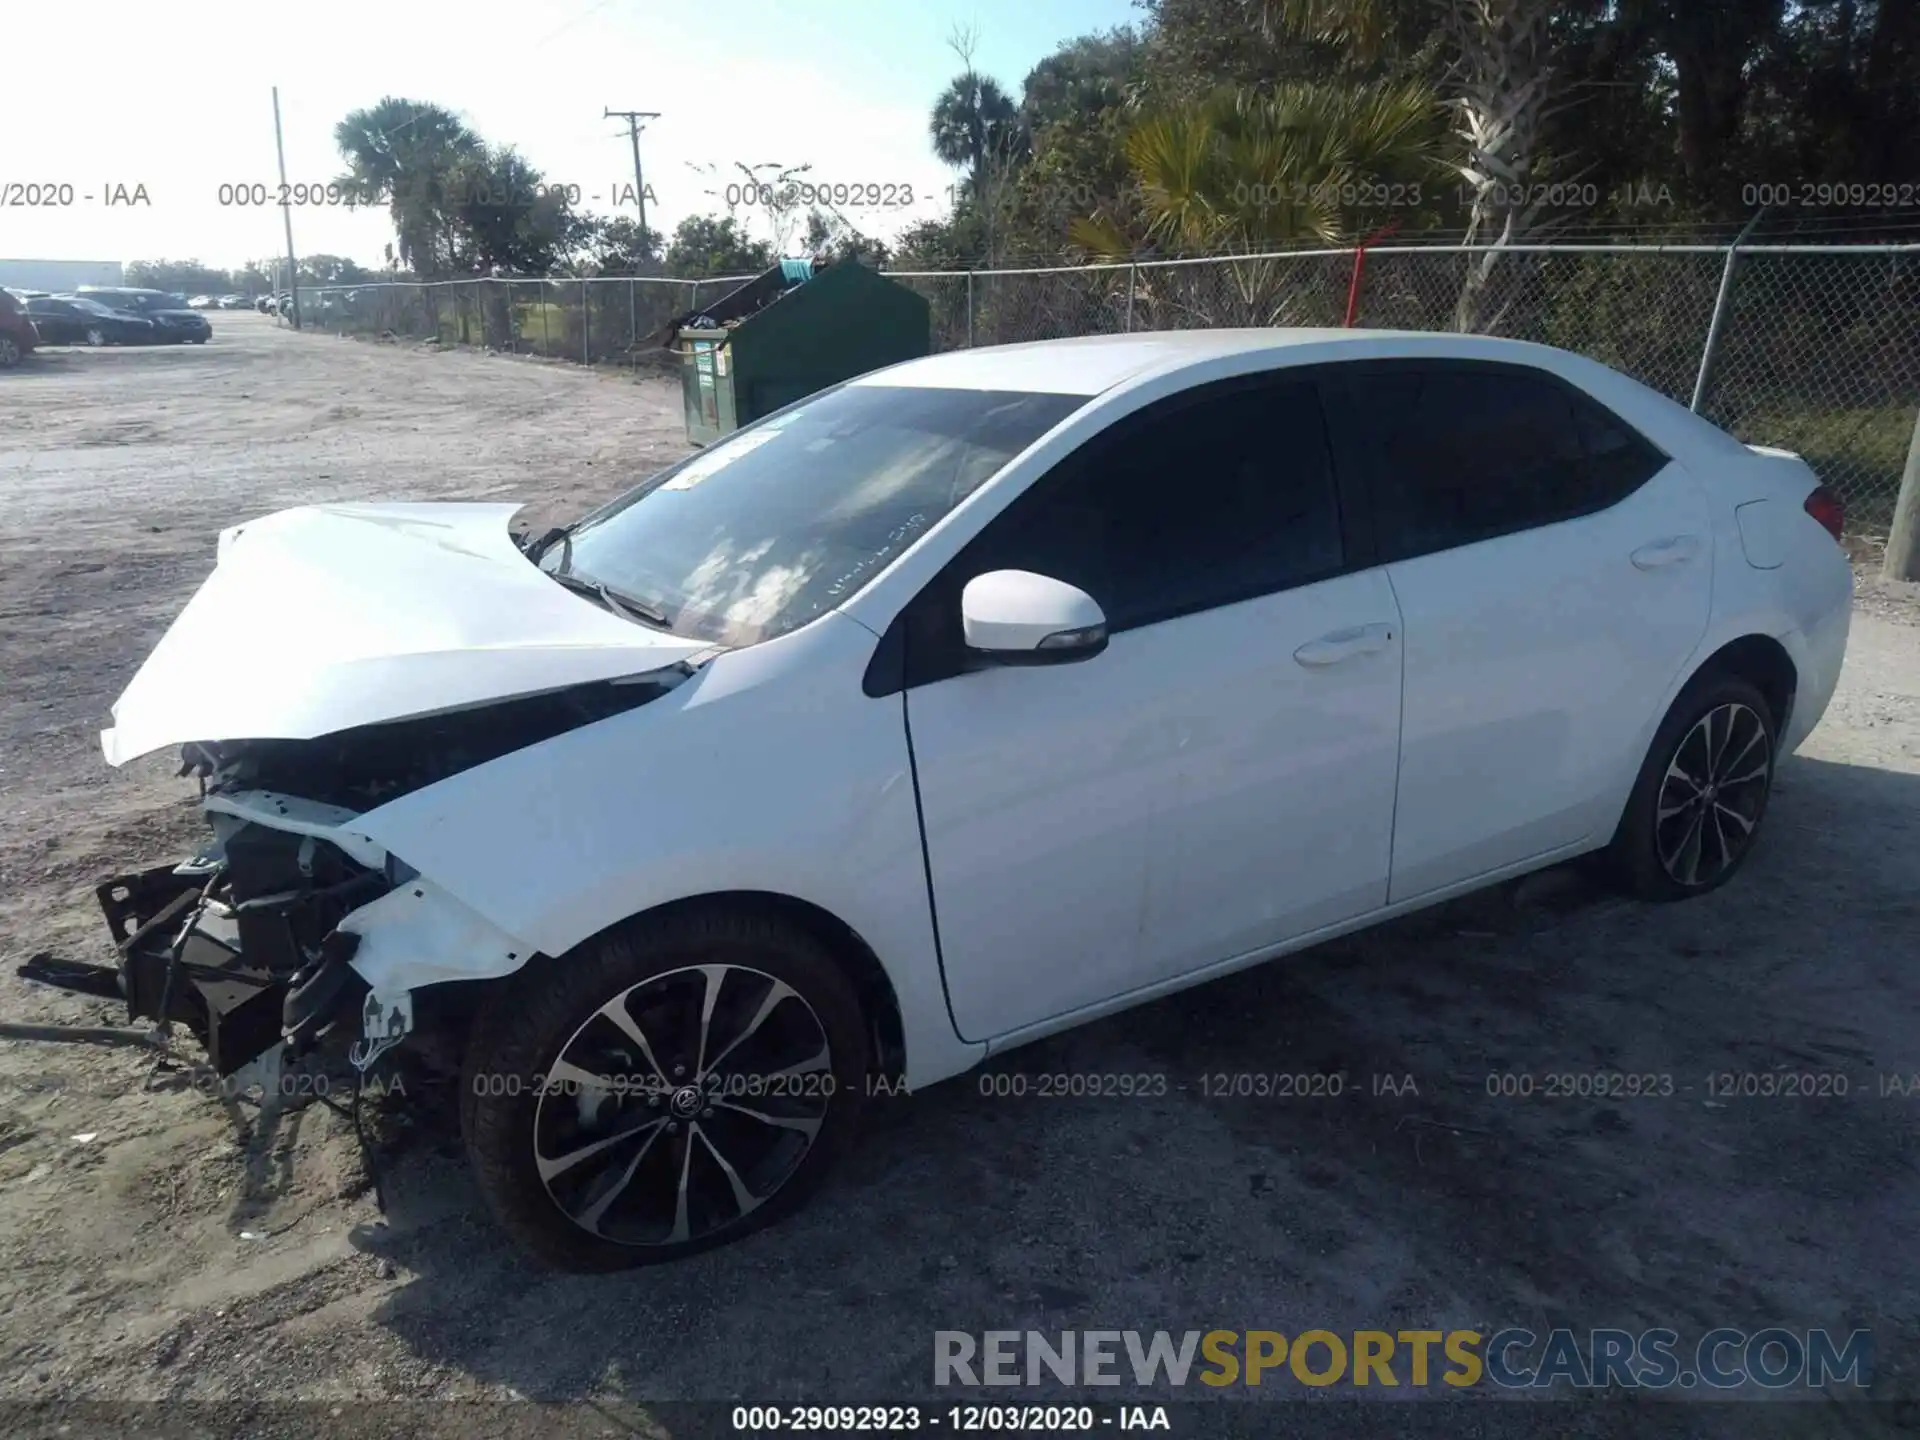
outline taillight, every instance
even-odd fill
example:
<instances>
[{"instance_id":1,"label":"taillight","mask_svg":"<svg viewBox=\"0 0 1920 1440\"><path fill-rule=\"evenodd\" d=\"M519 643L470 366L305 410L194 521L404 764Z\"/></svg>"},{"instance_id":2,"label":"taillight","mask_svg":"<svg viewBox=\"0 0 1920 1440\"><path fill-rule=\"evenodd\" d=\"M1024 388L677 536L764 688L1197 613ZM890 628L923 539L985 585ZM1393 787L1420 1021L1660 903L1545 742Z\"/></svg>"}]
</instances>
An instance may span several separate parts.
<instances>
[{"instance_id":1,"label":"taillight","mask_svg":"<svg viewBox=\"0 0 1920 1440\"><path fill-rule=\"evenodd\" d=\"M1841 540L1845 518L1843 501L1824 485L1817 485L1804 502L1804 510L1830 533L1837 542Z\"/></svg>"}]
</instances>

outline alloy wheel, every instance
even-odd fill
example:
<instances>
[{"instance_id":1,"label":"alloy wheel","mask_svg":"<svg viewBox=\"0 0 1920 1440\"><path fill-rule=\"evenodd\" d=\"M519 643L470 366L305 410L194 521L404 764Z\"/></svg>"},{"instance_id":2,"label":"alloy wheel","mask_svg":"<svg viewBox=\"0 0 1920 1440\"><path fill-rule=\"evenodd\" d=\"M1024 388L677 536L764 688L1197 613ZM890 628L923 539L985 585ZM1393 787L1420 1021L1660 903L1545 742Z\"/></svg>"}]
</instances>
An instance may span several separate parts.
<instances>
[{"instance_id":1,"label":"alloy wheel","mask_svg":"<svg viewBox=\"0 0 1920 1440\"><path fill-rule=\"evenodd\" d=\"M0 368L9 368L19 363L21 354L18 344L11 336L0 336Z\"/></svg>"},{"instance_id":2,"label":"alloy wheel","mask_svg":"<svg viewBox=\"0 0 1920 1440\"><path fill-rule=\"evenodd\" d=\"M99 327L89 328L86 334L86 341L89 346L100 347L106 344L105 332Z\"/></svg>"},{"instance_id":3,"label":"alloy wheel","mask_svg":"<svg viewBox=\"0 0 1920 1440\"><path fill-rule=\"evenodd\" d=\"M1767 796L1771 773L1772 743L1762 717L1748 705L1731 701L1709 710L1686 732L1670 759L1656 800L1655 841L1660 863L1674 884L1690 889L1708 888L1738 863L1755 834Z\"/></svg>"},{"instance_id":4,"label":"alloy wheel","mask_svg":"<svg viewBox=\"0 0 1920 1440\"><path fill-rule=\"evenodd\" d=\"M551 1200L572 1222L601 1239L630 1247L675 1246L709 1237L763 1206L791 1178L812 1147L834 1098L835 1075L827 1035L815 1011L793 986L747 965L709 964L666 971L621 991L587 1018L564 1043L538 1090L533 1131L536 1168Z\"/></svg>"}]
</instances>

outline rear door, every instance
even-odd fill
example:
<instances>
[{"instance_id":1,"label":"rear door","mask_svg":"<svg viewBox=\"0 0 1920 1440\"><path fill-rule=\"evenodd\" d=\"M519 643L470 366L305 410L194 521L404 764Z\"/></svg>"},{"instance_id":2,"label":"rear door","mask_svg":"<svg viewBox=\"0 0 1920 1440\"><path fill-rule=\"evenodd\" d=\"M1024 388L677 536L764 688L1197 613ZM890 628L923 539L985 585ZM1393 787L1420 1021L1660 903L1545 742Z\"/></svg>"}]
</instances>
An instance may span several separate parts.
<instances>
[{"instance_id":1,"label":"rear door","mask_svg":"<svg viewBox=\"0 0 1920 1440\"><path fill-rule=\"evenodd\" d=\"M1122 421L1039 481L990 524L903 615L908 714L938 933L953 1017L964 1038L987 1039L1135 991L1385 903L1399 722L1399 622L1385 577L1347 547L1317 398L1309 381L1255 377L1196 390ZM1039 572L1081 587L1103 606L1112 638L1106 652L1079 663L982 669L969 663L959 635L959 592L973 576L1008 567Z\"/></svg>"},{"instance_id":2,"label":"rear door","mask_svg":"<svg viewBox=\"0 0 1920 1440\"><path fill-rule=\"evenodd\" d=\"M67 343L73 339L77 328L74 309L68 303L46 298L37 298L27 302L27 313L43 342L50 344Z\"/></svg>"},{"instance_id":3,"label":"rear door","mask_svg":"<svg viewBox=\"0 0 1920 1440\"><path fill-rule=\"evenodd\" d=\"M1711 511L1698 480L1581 390L1532 367L1464 361L1410 361L1329 367L1328 394L1338 453L1368 479L1372 527L1405 623L1404 711L1390 898L1395 903L1564 850L1605 841L1659 706L1707 628L1712 590Z\"/></svg>"}]
</instances>

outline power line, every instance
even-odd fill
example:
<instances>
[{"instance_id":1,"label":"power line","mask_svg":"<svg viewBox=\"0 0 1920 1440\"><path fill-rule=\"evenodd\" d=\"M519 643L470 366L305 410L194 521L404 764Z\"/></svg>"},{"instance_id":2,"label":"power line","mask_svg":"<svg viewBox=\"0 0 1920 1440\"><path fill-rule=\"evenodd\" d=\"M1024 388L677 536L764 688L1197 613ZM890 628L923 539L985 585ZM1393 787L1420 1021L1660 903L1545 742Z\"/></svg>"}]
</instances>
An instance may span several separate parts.
<instances>
[{"instance_id":1,"label":"power line","mask_svg":"<svg viewBox=\"0 0 1920 1440\"><path fill-rule=\"evenodd\" d=\"M535 43L534 50L541 48L608 5L611 0L594 0L596 1Z\"/></svg>"},{"instance_id":2,"label":"power line","mask_svg":"<svg viewBox=\"0 0 1920 1440\"><path fill-rule=\"evenodd\" d=\"M645 189L639 147L638 137L644 121L660 117L660 112L618 111L608 108L603 110L603 118L620 118L626 120L631 143L634 169L636 199L638 207L641 245L646 245L646 231Z\"/></svg>"}]
</instances>

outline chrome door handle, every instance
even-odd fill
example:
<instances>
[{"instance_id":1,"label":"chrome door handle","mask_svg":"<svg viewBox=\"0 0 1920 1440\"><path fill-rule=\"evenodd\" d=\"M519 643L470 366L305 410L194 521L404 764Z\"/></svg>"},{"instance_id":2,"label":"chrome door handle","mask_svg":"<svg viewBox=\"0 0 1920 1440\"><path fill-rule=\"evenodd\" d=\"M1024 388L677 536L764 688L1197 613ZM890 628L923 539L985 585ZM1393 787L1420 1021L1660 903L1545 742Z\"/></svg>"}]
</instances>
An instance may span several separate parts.
<instances>
[{"instance_id":1,"label":"chrome door handle","mask_svg":"<svg viewBox=\"0 0 1920 1440\"><path fill-rule=\"evenodd\" d=\"M1689 534L1666 538L1646 544L1632 552L1631 561L1639 569L1648 570L1690 561L1699 550L1698 538Z\"/></svg>"},{"instance_id":2,"label":"chrome door handle","mask_svg":"<svg viewBox=\"0 0 1920 1440\"><path fill-rule=\"evenodd\" d=\"M1335 664L1354 657L1383 650L1393 641L1393 626L1380 623L1339 630L1302 645L1294 651L1294 659L1303 666L1318 668Z\"/></svg>"}]
</instances>

